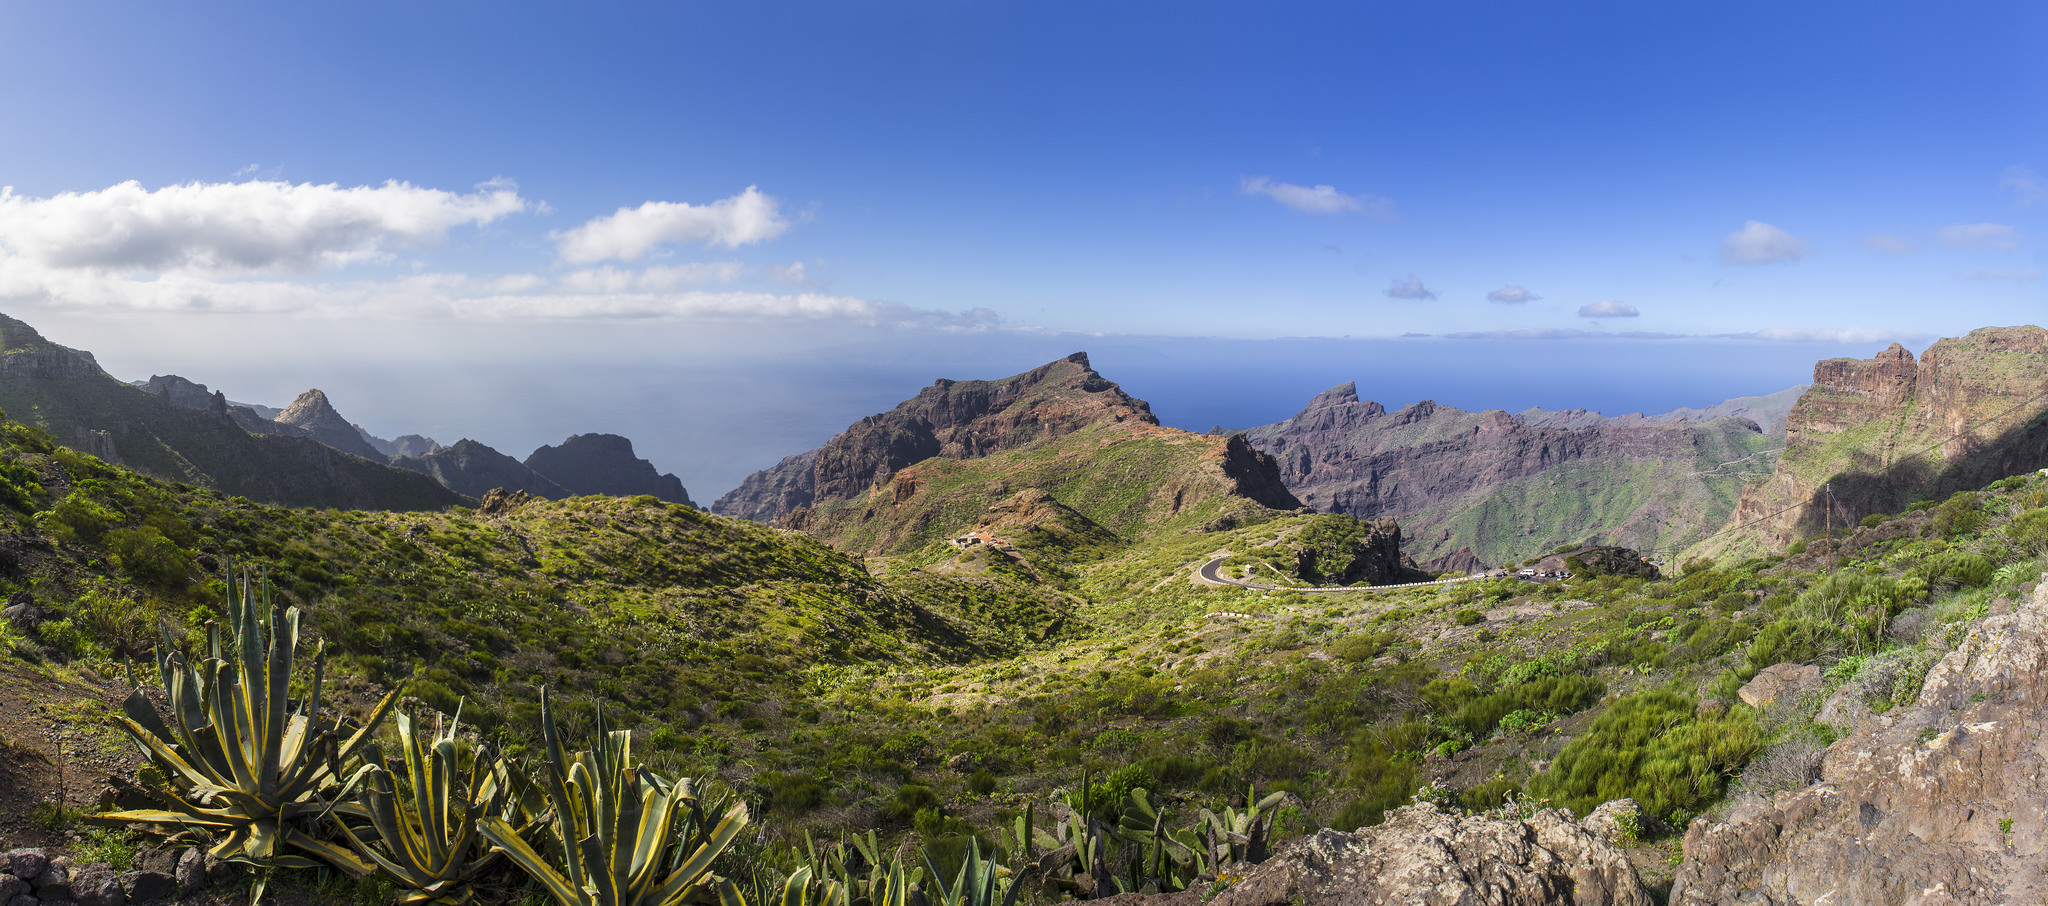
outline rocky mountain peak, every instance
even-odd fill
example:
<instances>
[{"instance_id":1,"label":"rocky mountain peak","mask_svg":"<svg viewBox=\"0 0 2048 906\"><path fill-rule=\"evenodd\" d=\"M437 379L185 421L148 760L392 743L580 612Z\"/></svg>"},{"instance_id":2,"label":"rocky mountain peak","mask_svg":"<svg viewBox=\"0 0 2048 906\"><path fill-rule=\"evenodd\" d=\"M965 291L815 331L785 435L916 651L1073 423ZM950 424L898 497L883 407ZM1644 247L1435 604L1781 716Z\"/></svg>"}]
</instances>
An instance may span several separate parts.
<instances>
[{"instance_id":1,"label":"rocky mountain peak","mask_svg":"<svg viewBox=\"0 0 2048 906\"><path fill-rule=\"evenodd\" d=\"M1091 368L1086 352L1078 352L1023 373L996 380L939 380L889 411L861 419L813 453L799 455L752 476L713 505L714 512L768 522L818 501L854 499L909 465L931 458L976 459L1106 422L1156 426L1159 422L1147 403L1132 397Z\"/></svg>"},{"instance_id":2,"label":"rocky mountain peak","mask_svg":"<svg viewBox=\"0 0 2048 906\"><path fill-rule=\"evenodd\" d=\"M1341 405L1355 404L1359 402L1355 382L1346 382L1329 389L1312 398L1304 408L1305 411Z\"/></svg>"},{"instance_id":3,"label":"rocky mountain peak","mask_svg":"<svg viewBox=\"0 0 2048 906\"><path fill-rule=\"evenodd\" d=\"M146 392L163 397L174 405L198 409L212 408L213 395L206 385L191 381L178 375L154 375L142 386Z\"/></svg>"},{"instance_id":4,"label":"rocky mountain peak","mask_svg":"<svg viewBox=\"0 0 2048 906\"><path fill-rule=\"evenodd\" d=\"M694 505L679 479L672 474L660 474L649 461L636 457L631 439L619 435L594 433L571 435L559 445L545 445L535 450L524 462L528 468L574 494L624 496L647 494L669 502Z\"/></svg>"},{"instance_id":5,"label":"rocky mountain peak","mask_svg":"<svg viewBox=\"0 0 2048 906\"><path fill-rule=\"evenodd\" d=\"M291 405L273 419L276 423L297 429L321 443L338 450L376 461L383 461L387 458L364 438L357 428L333 408L326 394L317 388L301 393Z\"/></svg>"}]
</instances>

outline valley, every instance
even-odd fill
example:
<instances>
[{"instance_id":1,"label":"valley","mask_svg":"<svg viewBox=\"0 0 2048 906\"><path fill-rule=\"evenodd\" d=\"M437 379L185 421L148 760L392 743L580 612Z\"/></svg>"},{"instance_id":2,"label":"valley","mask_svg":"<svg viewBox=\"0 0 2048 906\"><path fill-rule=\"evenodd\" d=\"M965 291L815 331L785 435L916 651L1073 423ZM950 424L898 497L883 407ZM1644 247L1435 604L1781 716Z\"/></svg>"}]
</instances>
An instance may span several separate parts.
<instances>
[{"instance_id":1,"label":"valley","mask_svg":"<svg viewBox=\"0 0 2048 906\"><path fill-rule=\"evenodd\" d=\"M1804 891L1851 873L1844 829L1894 838L1912 856L1854 869L1865 893L1964 877L1991 903L2040 877L2039 811L2019 794L2048 756L2027 733L2047 719L2029 682L2048 604L2048 451L2030 429L2048 410L2048 330L1989 328L1909 356L1823 362L1797 403L1760 397L1673 417L1482 412L1419 403L1391 413L1340 385L1279 425L1206 435L1171 429L1079 353L1008 378L941 382L750 478L704 511L618 437L582 434L518 461L479 444L367 438L311 392L272 418L181 379L144 394L9 320L0 374L1 669L10 677L0 711L0 850L24 845L139 865L156 844L146 821L86 821L102 791L155 782L112 718L130 687L155 688L164 646L196 651L245 574L289 607L324 661L290 666L295 699L317 686L332 712L373 720L383 699L424 724L460 713L463 752L545 778L558 735L580 749L619 729L641 767L745 804L750 823L715 862L735 898L830 898L803 878L864 886L900 866L927 897L976 870L1036 904L1115 895L1280 904L1314 886L1296 859L1321 846L1341 868L1379 852L1369 884L1423 874L1478 888L1433 858L1506 864L1532 889L1595 884L1609 902L1734 903L1751 890ZM324 903L402 895L400 883L287 871L262 856L291 897ZM494 903L544 896L528 872L501 861L474 876L475 896ZM1422 827L1451 828L1437 857L1401 848ZM1541 582L1469 574L1499 566L1552 573ZM218 884L239 892L250 877L225 861ZM1835 512L1796 509L1829 485Z\"/></svg>"}]
</instances>

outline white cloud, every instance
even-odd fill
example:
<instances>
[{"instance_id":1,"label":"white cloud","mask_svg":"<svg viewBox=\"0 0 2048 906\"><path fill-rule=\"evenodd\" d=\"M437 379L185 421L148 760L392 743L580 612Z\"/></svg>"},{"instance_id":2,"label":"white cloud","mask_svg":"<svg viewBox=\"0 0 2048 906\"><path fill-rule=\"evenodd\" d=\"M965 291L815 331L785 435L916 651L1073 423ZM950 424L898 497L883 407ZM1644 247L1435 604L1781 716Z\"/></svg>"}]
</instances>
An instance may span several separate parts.
<instances>
[{"instance_id":1,"label":"white cloud","mask_svg":"<svg viewBox=\"0 0 2048 906\"><path fill-rule=\"evenodd\" d=\"M1519 285L1507 285L1499 289L1489 292L1486 297L1489 301L1506 304L1522 304L1543 298Z\"/></svg>"},{"instance_id":2,"label":"white cloud","mask_svg":"<svg viewBox=\"0 0 2048 906\"><path fill-rule=\"evenodd\" d=\"M1583 305L1578 309L1577 316L1585 318L1610 318L1637 317L1640 313L1636 307L1627 303L1613 300L1603 300Z\"/></svg>"},{"instance_id":3,"label":"white cloud","mask_svg":"<svg viewBox=\"0 0 2048 906\"><path fill-rule=\"evenodd\" d=\"M17 256L50 268L169 271L221 274L308 271L389 257L394 247L427 248L442 242L451 228L467 224L485 224L530 207L513 186L490 183L466 195L390 181L376 187L302 184L260 180L229 183L188 183L149 191L133 180L101 190L34 199L0 189L0 244Z\"/></svg>"},{"instance_id":4,"label":"white cloud","mask_svg":"<svg viewBox=\"0 0 2048 906\"><path fill-rule=\"evenodd\" d=\"M2018 245L2018 239L2015 229L2008 225L1988 223L1950 225L1937 231L1938 238L1945 244L1958 249L1975 250L2010 251Z\"/></svg>"},{"instance_id":5,"label":"white cloud","mask_svg":"<svg viewBox=\"0 0 2048 906\"><path fill-rule=\"evenodd\" d=\"M1388 297L1413 300L1433 300L1439 297L1437 293L1426 288L1420 279L1415 274L1410 274L1403 278L1395 278L1385 293Z\"/></svg>"},{"instance_id":6,"label":"white cloud","mask_svg":"<svg viewBox=\"0 0 2048 906\"><path fill-rule=\"evenodd\" d=\"M2043 179L2028 167L2017 165L2007 168L2000 181L2001 188L2014 192L2016 206L2024 207L2035 204L2048 204L2048 180Z\"/></svg>"},{"instance_id":7,"label":"white cloud","mask_svg":"<svg viewBox=\"0 0 2048 906\"><path fill-rule=\"evenodd\" d=\"M975 330L997 326L1000 319L987 310L952 313L910 308L898 304L819 292L779 292L691 289L692 284L736 281L755 275L730 262L643 269L588 268L553 277L524 273L484 277L453 273L424 273L395 279L312 283L272 279L222 279L188 271L175 271L142 278L100 270L47 268L22 258L0 256L0 310L40 307L72 310L285 313L317 318L468 319L662 319L771 323L805 322Z\"/></svg>"},{"instance_id":8,"label":"white cloud","mask_svg":"<svg viewBox=\"0 0 2048 906\"><path fill-rule=\"evenodd\" d=\"M778 200L750 186L740 194L704 205L673 202L649 201L636 208L622 208L611 215L595 218L574 229L550 234L562 259L576 263L589 263L608 259L637 260L662 245L687 244L715 245L730 248L772 240L784 234L791 224L780 215Z\"/></svg>"},{"instance_id":9,"label":"white cloud","mask_svg":"<svg viewBox=\"0 0 2048 906\"><path fill-rule=\"evenodd\" d=\"M1741 229L1723 238L1720 245L1720 257L1726 264L1755 265L1796 261L1811 254L1810 248L1802 241L1776 226L1752 220Z\"/></svg>"},{"instance_id":10,"label":"white cloud","mask_svg":"<svg viewBox=\"0 0 2048 906\"><path fill-rule=\"evenodd\" d=\"M1288 183L1271 181L1267 176L1241 178L1240 187L1245 194L1267 197L1300 212L1324 215L1354 213L1374 219L1391 221L1399 217L1394 204L1390 199L1366 195L1353 195L1342 192L1329 185L1303 186Z\"/></svg>"},{"instance_id":11,"label":"white cloud","mask_svg":"<svg viewBox=\"0 0 2048 906\"><path fill-rule=\"evenodd\" d=\"M1865 246L1871 249L1885 254L1896 255L1912 254L1918 250L1918 243L1908 237L1886 233L1876 233L1868 236L1863 240Z\"/></svg>"},{"instance_id":12,"label":"white cloud","mask_svg":"<svg viewBox=\"0 0 2048 906\"><path fill-rule=\"evenodd\" d=\"M2036 268L2028 268L2024 270L2013 271L2009 270L1979 269L1969 275L1968 279L1975 280L2024 282L2042 279L2042 273Z\"/></svg>"}]
</instances>

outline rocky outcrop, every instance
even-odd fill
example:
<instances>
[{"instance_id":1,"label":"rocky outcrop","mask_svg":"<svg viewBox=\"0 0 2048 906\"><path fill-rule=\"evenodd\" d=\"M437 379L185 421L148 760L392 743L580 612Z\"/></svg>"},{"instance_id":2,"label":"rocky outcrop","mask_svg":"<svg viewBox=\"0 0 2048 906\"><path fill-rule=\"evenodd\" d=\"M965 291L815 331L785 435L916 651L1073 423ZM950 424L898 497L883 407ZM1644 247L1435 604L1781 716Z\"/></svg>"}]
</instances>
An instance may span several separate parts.
<instances>
[{"instance_id":1,"label":"rocky outcrop","mask_svg":"<svg viewBox=\"0 0 2048 906\"><path fill-rule=\"evenodd\" d=\"M164 397L174 405L196 409L207 409L211 407L214 395L206 386L176 375L153 375L143 386L143 391Z\"/></svg>"},{"instance_id":2,"label":"rocky outcrop","mask_svg":"<svg viewBox=\"0 0 2048 906\"><path fill-rule=\"evenodd\" d=\"M1286 486L1312 508L1364 518L1396 517L1407 531L1411 555L1421 562L1441 561L1466 548L1473 556L1455 561L1462 567L1518 561L1566 543L1593 541L1639 548L1672 548L1698 540L1723 523L1745 476L1762 472L1763 462L1749 459L1769 443L1755 423L1729 417L1698 424L1633 420L1561 418L1557 427L1536 426L1500 410L1473 413L1425 400L1392 413L1378 403L1360 399L1349 382L1318 395L1293 419L1244 432L1252 445L1274 457Z\"/></svg>"},{"instance_id":3,"label":"rocky outcrop","mask_svg":"<svg viewBox=\"0 0 2048 906\"><path fill-rule=\"evenodd\" d=\"M402 458L393 461L394 466L429 476L450 490L469 497L480 498L495 489L523 491L534 496L558 500L574 495L561 486L538 474L519 461L477 441L465 438L453 445L423 456Z\"/></svg>"},{"instance_id":4,"label":"rocky outcrop","mask_svg":"<svg viewBox=\"0 0 2048 906\"><path fill-rule=\"evenodd\" d=\"M787 458L771 469L754 475L712 505L714 513L771 522L797 509L861 497L905 467L936 456L959 460L980 458L1105 421L1158 425L1147 404L1128 395L1092 369L1085 353L1078 353L1012 377L990 381L940 380L890 411L861 419L816 451Z\"/></svg>"},{"instance_id":5,"label":"rocky outcrop","mask_svg":"<svg viewBox=\"0 0 2048 906\"><path fill-rule=\"evenodd\" d=\"M179 851L142 849L133 855L134 868L120 873L102 862L79 866L68 856L52 855L42 848L18 848L0 855L0 903L9 906L142 906L191 897L213 884L241 880L241 873L223 863L217 863L195 848Z\"/></svg>"},{"instance_id":6,"label":"rocky outcrop","mask_svg":"<svg viewBox=\"0 0 2048 906\"><path fill-rule=\"evenodd\" d=\"M694 506L679 478L671 474L660 474L650 462L635 455L631 439L611 434L579 434L570 436L558 446L545 445L535 450L524 462L527 467L573 494L623 496L650 495L665 501Z\"/></svg>"},{"instance_id":7,"label":"rocky outcrop","mask_svg":"<svg viewBox=\"0 0 2048 906\"><path fill-rule=\"evenodd\" d=\"M1930 670L1913 705L1860 721L1855 732L1829 746L1823 757L1819 781L1769 799L1740 802L1719 822L1702 816L1689 827L1670 901L1675 906L1722 904L1991 904L2048 902L2048 803L2040 796L2048 781L2048 582L2042 582L2027 601L2008 614L1986 618Z\"/></svg>"},{"instance_id":8,"label":"rocky outcrop","mask_svg":"<svg viewBox=\"0 0 2048 906\"><path fill-rule=\"evenodd\" d=\"M2048 464L2048 422L2036 417L2048 410L2048 329L2025 326L1978 329L1963 337L1938 340L1917 359L1896 343L1869 360L1831 359L1815 365L1814 382L1788 415L1786 447L1769 480L1744 492L1727 525L1732 530L1702 551L1706 553L1776 551L1795 540L1854 525L1871 513L1895 513L1915 501L1939 498Z\"/></svg>"},{"instance_id":9,"label":"rocky outcrop","mask_svg":"<svg viewBox=\"0 0 2048 906\"><path fill-rule=\"evenodd\" d=\"M1391 906L1413 904L1523 906L1554 904L1649 906L1655 901L1621 849L1606 834L1613 822L1575 822L1569 812L1547 808L1527 820L1466 816L1423 802L1389 812L1385 823L1348 833L1329 828L1290 844L1210 901L1210 906Z\"/></svg>"},{"instance_id":10,"label":"rocky outcrop","mask_svg":"<svg viewBox=\"0 0 2048 906\"><path fill-rule=\"evenodd\" d=\"M1351 528L1335 543L1306 544L1300 540L1307 532L1284 537L1275 543L1293 552L1293 573L1296 578L1322 586L1365 584L1378 585L1425 581L1432 575L1419 569L1402 554L1402 530L1394 519L1382 517L1371 521L1349 520ZM1346 521L1344 517L1318 517L1325 521Z\"/></svg>"},{"instance_id":11,"label":"rocky outcrop","mask_svg":"<svg viewBox=\"0 0 2048 906\"><path fill-rule=\"evenodd\" d=\"M334 409L323 392L316 388L306 391L272 421L298 430L320 442L343 452L380 462L384 461L385 455L365 440L361 432Z\"/></svg>"}]
</instances>

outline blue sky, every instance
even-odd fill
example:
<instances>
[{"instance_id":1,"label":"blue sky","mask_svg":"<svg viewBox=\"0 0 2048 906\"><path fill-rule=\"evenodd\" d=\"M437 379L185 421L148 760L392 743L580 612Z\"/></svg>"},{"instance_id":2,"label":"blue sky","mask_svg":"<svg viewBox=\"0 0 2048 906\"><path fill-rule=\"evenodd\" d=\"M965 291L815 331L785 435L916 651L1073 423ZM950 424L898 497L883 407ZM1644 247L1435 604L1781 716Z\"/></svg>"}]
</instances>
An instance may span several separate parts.
<instances>
[{"instance_id":1,"label":"blue sky","mask_svg":"<svg viewBox=\"0 0 2048 906\"><path fill-rule=\"evenodd\" d=\"M2041 318L2048 273L2048 10L2037 4L1226 4L886 3L552 6L508 4L0 3L0 278L0 308L98 355L120 377L172 371L273 404L315 384L378 433L470 434L517 455L575 430L618 430L703 497L940 377L998 377L1075 348L1097 348L1097 366L1186 427L1284 417L1320 387L1352 379L1391 406L1427 397L1462 406L1670 409L1799 383L1816 359Z\"/></svg>"}]
</instances>

